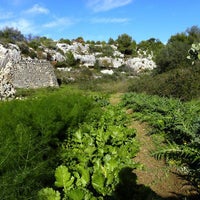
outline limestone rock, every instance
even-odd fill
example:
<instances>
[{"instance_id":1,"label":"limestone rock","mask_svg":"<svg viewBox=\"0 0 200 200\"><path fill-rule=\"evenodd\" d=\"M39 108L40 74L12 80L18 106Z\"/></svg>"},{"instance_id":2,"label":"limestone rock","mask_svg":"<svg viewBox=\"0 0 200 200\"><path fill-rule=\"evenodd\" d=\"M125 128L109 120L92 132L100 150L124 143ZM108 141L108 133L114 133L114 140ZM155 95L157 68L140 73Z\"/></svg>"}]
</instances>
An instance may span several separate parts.
<instances>
[{"instance_id":1,"label":"limestone rock","mask_svg":"<svg viewBox=\"0 0 200 200\"><path fill-rule=\"evenodd\" d=\"M144 70L147 69L151 70L155 68L156 66L156 65L153 60L152 60L148 58L144 58L137 57L129 59L126 61L126 65L131 68L135 70L133 71L139 72Z\"/></svg>"},{"instance_id":2,"label":"limestone rock","mask_svg":"<svg viewBox=\"0 0 200 200\"><path fill-rule=\"evenodd\" d=\"M12 62L8 61L5 66L6 67L1 68L0 73L0 98L1 100L5 100L9 98L14 98L15 93L16 91L12 83L12 69L13 65Z\"/></svg>"}]
</instances>

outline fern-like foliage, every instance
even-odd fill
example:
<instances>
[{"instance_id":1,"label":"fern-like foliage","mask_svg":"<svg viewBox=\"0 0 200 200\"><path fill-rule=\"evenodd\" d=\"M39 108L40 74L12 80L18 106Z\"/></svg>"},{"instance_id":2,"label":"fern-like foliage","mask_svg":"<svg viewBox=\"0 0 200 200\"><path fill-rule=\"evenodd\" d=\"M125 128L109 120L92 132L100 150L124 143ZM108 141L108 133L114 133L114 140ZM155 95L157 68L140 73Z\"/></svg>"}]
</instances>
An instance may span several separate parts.
<instances>
[{"instance_id":1,"label":"fern-like foliage","mask_svg":"<svg viewBox=\"0 0 200 200\"><path fill-rule=\"evenodd\" d=\"M129 93L124 96L122 106L126 106L128 108L132 108L134 112L133 117L146 122L153 127L151 133L164 135L166 143L166 145L157 151L153 152L153 155L158 159L164 158L165 160L172 159L178 161L177 163L181 163L181 165L186 167L188 176L199 192L200 180L200 154L199 150L200 144L200 108L199 101L195 101L183 103L178 100L158 97L159 96L153 96L142 94L133 93Z\"/></svg>"}]
</instances>

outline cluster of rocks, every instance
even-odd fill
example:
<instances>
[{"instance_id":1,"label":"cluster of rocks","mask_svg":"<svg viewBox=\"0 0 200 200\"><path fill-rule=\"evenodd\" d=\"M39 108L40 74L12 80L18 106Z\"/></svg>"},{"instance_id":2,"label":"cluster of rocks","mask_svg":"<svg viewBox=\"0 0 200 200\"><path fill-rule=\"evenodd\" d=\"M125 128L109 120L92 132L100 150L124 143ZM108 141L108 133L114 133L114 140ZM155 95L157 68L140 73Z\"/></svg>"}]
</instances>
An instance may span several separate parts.
<instances>
[{"instance_id":1,"label":"cluster of rocks","mask_svg":"<svg viewBox=\"0 0 200 200\"><path fill-rule=\"evenodd\" d=\"M107 69L115 69L121 67L121 66L125 66L129 67L136 72L139 72L144 70L147 69L151 70L156 67L156 63L152 60L152 56L147 54L144 58L145 53L139 55L138 57L130 58L126 59L123 54L118 51L116 46L114 45L110 45L110 46L113 50L113 56L111 57L105 56L101 56L101 53L98 52L94 53L89 53L89 44L83 44L75 42L71 45L63 43L57 43L57 48L61 50L64 54L70 50L73 54L75 59L80 61L80 62L83 66L90 67L94 67L94 66L97 61L99 65ZM52 57L58 61L63 61L65 60L65 56L58 52L52 56ZM109 73L110 75L110 70Z\"/></svg>"},{"instance_id":2,"label":"cluster of rocks","mask_svg":"<svg viewBox=\"0 0 200 200\"><path fill-rule=\"evenodd\" d=\"M129 58L125 58L124 54L120 53L115 45L110 45L113 51L113 57L103 56L102 52L95 52L91 53L90 48L90 44L84 44L76 42L71 43L73 44L59 43L56 44L56 49L50 49L44 46L42 48L44 57L47 60L43 61L38 59L32 59L29 57L23 57L18 46L14 44L9 44L9 43L4 46L0 43L0 99L5 99L13 97L15 93L15 88L33 88L53 86L58 86L57 79L55 75L53 67L47 59L48 53L54 61L62 62L66 60L66 53L70 51L74 56L75 59L79 61L80 65L89 68L93 68L97 63L102 68L101 71L102 74L107 74L112 75L114 72L114 70L122 66L126 66L133 70L135 73L148 69L150 70L156 67L156 65L153 61L151 56L142 54L137 57ZM70 72L72 68L59 68L58 70L62 71ZM104 48L100 43L97 47Z\"/></svg>"},{"instance_id":3,"label":"cluster of rocks","mask_svg":"<svg viewBox=\"0 0 200 200\"><path fill-rule=\"evenodd\" d=\"M3 100L7 99L15 97L14 96L16 91L13 84L12 83L12 64L13 63L9 62L7 63L5 68L1 68L0 73L0 99Z\"/></svg>"}]
</instances>

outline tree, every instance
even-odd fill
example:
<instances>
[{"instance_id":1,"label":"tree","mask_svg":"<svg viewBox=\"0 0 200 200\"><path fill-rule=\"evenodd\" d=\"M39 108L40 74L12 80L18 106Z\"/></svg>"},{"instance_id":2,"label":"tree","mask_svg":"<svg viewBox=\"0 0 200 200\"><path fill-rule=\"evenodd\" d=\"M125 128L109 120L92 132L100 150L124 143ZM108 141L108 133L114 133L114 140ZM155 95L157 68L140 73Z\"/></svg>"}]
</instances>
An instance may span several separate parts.
<instances>
[{"instance_id":1,"label":"tree","mask_svg":"<svg viewBox=\"0 0 200 200\"><path fill-rule=\"evenodd\" d=\"M25 41L25 36L17 29L15 29L11 27L7 27L1 31L0 32L0 39L6 42L14 43L19 42Z\"/></svg>"},{"instance_id":2,"label":"tree","mask_svg":"<svg viewBox=\"0 0 200 200\"><path fill-rule=\"evenodd\" d=\"M109 38L108 43L110 45L114 45L115 43L115 42L113 38Z\"/></svg>"},{"instance_id":3,"label":"tree","mask_svg":"<svg viewBox=\"0 0 200 200\"><path fill-rule=\"evenodd\" d=\"M75 66L76 65L76 61L72 52L70 51L66 53L66 61L68 66Z\"/></svg>"},{"instance_id":4,"label":"tree","mask_svg":"<svg viewBox=\"0 0 200 200\"><path fill-rule=\"evenodd\" d=\"M132 41L132 37L126 34L121 34L123 35L119 35L117 40L118 46L118 50L122 53L126 55L132 55L134 46L136 46L136 42L134 41Z\"/></svg>"},{"instance_id":5,"label":"tree","mask_svg":"<svg viewBox=\"0 0 200 200\"><path fill-rule=\"evenodd\" d=\"M192 26L192 27L187 29L186 32L187 33L190 40L190 44L200 42L200 28L197 26Z\"/></svg>"},{"instance_id":6,"label":"tree","mask_svg":"<svg viewBox=\"0 0 200 200\"><path fill-rule=\"evenodd\" d=\"M76 42L84 44L85 42L83 38L84 37L77 37L75 40Z\"/></svg>"},{"instance_id":7,"label":"tree","mask_svg":"<svg viewBox=\"0 0 200 200\"><path fill-rule=\"evenodd\" d=\"M71 45L71 41L68 39L64 39L62 38L58 41L61 43L65 43Z\"/></svg>"},{"instance_id":8,"label":"tree","mask_svg":"<svg viewBox=\"0 0 200 200\"><path fill-rule=\"evenodd\" d=\"M163 49L162 48L155 60L157 65L157 71L160 73L166 72L173 69L177 68L181 68L189 66L190 64L187 58L188 53L189 45L183 42L175 41L172 43L167 44Z\"/></svg>"},{"instance_id":9,"label":"tree","mask_svg":"<svg viewBox=\"0 0 200 200\"><path fill-rule=\"evenodd\" d=\"M159 39L151 38L145 41L144 40L140 42L137 46L137 50L138 48L139 50L147 52L149 54L151 54L153 51L153 55L156 56L160 50L164 47L164 45Z\"/></svg>"},{"instance_id":10,"label":"tree","mask_svg":"<svg viewBox=\"0 0 200 200\"><path fill-rule=\"evenodd\" d=\"M187 58L188 52L191 46L189 37L184 33L178 33L175 35L171 36L164 48L162 48L160 52L158 54L155 60L158 67L157 66L157 70L160 74L161 73L177 68L182 68L187 67L191 65Z\"/></svg>"}]
</instances>

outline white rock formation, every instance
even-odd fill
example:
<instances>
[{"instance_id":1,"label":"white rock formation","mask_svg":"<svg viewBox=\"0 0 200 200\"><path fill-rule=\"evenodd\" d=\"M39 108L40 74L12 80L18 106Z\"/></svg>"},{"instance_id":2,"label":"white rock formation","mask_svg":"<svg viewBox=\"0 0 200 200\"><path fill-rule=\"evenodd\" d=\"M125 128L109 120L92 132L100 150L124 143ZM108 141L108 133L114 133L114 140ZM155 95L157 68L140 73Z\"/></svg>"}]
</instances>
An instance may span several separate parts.
<instances>
[{"instance_id":1,"label":"white rock formation","mask_svg":"<svg viewBox=\"0 0 200 200\"><path fill-rule=\"evenodd\" d=\"M11 61L7 60L6 62L5 60L5 66L1 68L0 73L0 100L4 100L10 98L14 98L15 92L16 92L14 87L12 83L12 70L11 70L13 66L13 63Z\"/></svg>"},{"instance_id":2,"label":"white rock formation","mask_svg":"<svg viewBox=\"0 0 200 200\"><path fill-rule=\"evenodd\" d=\"M144 58L136 57L134 58L128 59L125 63L127 66L133 69L135 70L133 71L139 72L144 70L147 69L151 70L155 68L156 66L155 62L152 60L148 58Z\"/></svg>"},{"instance_id":3,"label":"white rock formation","mask_svg":"<svg viewBox=\"0 0 200 200\"><path fill-rule=\"evenodd\" d=\"M17 61L21 60L20 50L18 46L14 44L11 44L9 43L7 48L5 47L1 44L0 45L0 68L5 67L6 63L7 65L8 59L8 58L14 62L19 62Z\"/></svg>"},{"instance_id":4,"label":"white rock formation","mask_svg":"<svg viewBox=\"0 0 200 200\"><path fill-rule=\"evenodd\" d=\"M112 69L104 69L106 70L101 70L101 73L104 74L112 75L114 72Z\"/></svg>"},{"instance_id":5,"label":"white rock formation","mask_svg":"<svg viewBox=\"0 0 200 200\"><path fill-rule=\"evenodd\" d=\"M77 60L79 60L82 65L88 67L93 67L95 64L96 60L95 56L91 54L92 55L86 55L74 54L74 58Z\"/></svg>"}]
</instances>

